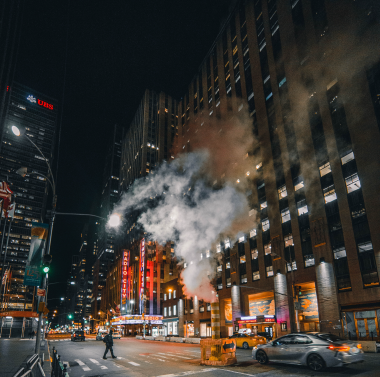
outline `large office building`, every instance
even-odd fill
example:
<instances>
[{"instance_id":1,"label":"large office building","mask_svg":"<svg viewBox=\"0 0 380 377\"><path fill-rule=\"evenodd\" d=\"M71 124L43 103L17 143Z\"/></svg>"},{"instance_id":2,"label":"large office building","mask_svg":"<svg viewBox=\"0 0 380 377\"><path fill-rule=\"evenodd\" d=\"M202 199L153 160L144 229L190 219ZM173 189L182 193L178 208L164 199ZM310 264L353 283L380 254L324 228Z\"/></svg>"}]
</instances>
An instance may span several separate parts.
<instances>
[{"instance_id":1,"label":"large office building","mask_svg":"<svg viewBox=\"0 0 380 377\"><path fill-rule=\"evenodd\" d=\"M16 205L15 214L9 234L9 242L6 260L5 269L10 266L12 273L12 277L9 288L9 292L6 296L6 305L9 310L32 310L33 288L24 286L24 272L27 259L29 254L32 222L47 222L46 217L47 198L50 190L48 179L51 178L45 158L52 167L57 122L57 101L42 93L15 82L9 88L7 102L7 108L1 134L0 155L0 181L8 182L10 189L14 192L12 197ZM16 136L12 131L12 125L25 130L26 136ZM26 167L30 173L24 178L15 172L22 167ZM3 258L6 243L4 242L2 253ZM31 144L31 139L36 146Z\"/></svg>"},{"instance_id":2,"label":"large office building","mask_svg":"<svg viewBox=\"0 0 380 377\"><path fill-rule=\"evenodd\" d=\"M282 0L248 0L237 2L179 105L181 120L178 133L187 141L186 133L205 117L223 119L229 111L239 111L242 107L250 114L253 133L257 140L250 153L256 158L250 203L258 214L258 226L231 248L229 240L222 239L216 281L220 301L222 337L240 328L247 327L256 332L266 331L277 336L293 331L329 331L353 337L366 338L379 336L380 304L379 272L380 267L379 202L377 192L380 182L377 172L379 167L380 117L379 106L380 84L379 58L372 43L379 37L378 8L369 9L366 1ZM235 109L232 97L243 98L242 105Z\"/></svg>"}]
</instances>

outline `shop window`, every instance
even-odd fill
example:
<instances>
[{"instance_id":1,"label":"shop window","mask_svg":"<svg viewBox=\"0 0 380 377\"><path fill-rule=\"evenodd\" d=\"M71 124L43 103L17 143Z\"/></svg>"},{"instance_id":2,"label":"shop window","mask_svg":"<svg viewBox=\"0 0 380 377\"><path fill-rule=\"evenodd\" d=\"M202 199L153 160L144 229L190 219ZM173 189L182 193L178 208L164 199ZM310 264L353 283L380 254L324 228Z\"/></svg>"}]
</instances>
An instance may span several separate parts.
<instances>
[{"instance_id":1,"label":"shop window","mask_svg":"<svg viewBox=\"0 0 380 377\"><path fill-rule=\"evenodd\" d=\"M250 238L256 237L257 233L257 230L256 229L252 229L250 232Z\"/></svg>"},{"instance_id":2,"label":"shop window","mask_svg":"<svg viewBox=\"0 0 380 377\"><path fill-rule=\"evenodd\" d=\"M286 197L287 197L287 192L286 185L281 186L278 190L278 192L279 200L280 200Z\"/></svg>"},{"instance_id":3,"label":"shop window","mask_svg":"<svg viewBox=\"0 0 380 377\"><path fill-rule=\"evenodd\" d=\"M357 173L356 173L351 176L346 178L345 181L346 183L347 193L350 193L357 190L361 188L361 184Z\"/></svg>"},{"instance_id":4,"label":"shop window","mask_svg":"<svg viewBox=\"0 0 380 377\"><path fill-rule=\"evenodd\" d=\"M292 234L290 234L284 237L284 241L285 247L292 246L294 245L293 240Z\"/></svg>"},{"instance_id":5,"label":"shop window","mask_svg":"<svg viewBox=\"0 0 380 377\"><path fill-rule=\"evenodd\" d=\"M258 280L260 279L260 275L259 271L255 271L254 273L253 271L253 281Z\"/></svg>"},{"instance_id":6,"label":"shop window","mask_svg":"<svg viewBox=\"0 0 380 377\"><path fill-rule=\"evenodd\" d=\"M164 317L168 316L167 315L167 309L168 308L164 307Z\"/></svg>"},{"instance_id":7,"label":"shop window","mask_svg":"<svg viewBox=\"0 0 380 377\"><path fill-rule=\"evenodd\" d=\"M269 219L266 219L262 221L262 231L264 232L269 230L270 228L270 226Z\"/></svg>"},{"instance_id":8,"label":"shop window","mask_svg":"<svg viewBox=\"0 0 380 377\"><path fill-rule=\"evenodd\" d=\"M173 314L174 316L177 315L177 307L175 304L173 307Z\"/></svg>"},{"instance_id":9,"label":"shop window","mask_svg":"<svg viewBox=\"0 0 380 377\"><path fill-rule=\"evenodd\" d=\"M331 172L331 167L329 162L327 162L327 163L319 167L320 172L320 176L322 177Z\"/></svg>"},{"instance_id":10,"label":"shop window","mask_svg":"<svg viewBox=\"0 0 380 377\"><path fill-rule=\"evenodd\" d=\"M240 264L246 263L246 256L244 255L245 256L241 256L240 259Z\"/></svg>"},{"instance_id":11,"label":"shop window","mask_svg":"<svg viewBox=\"0 0 380 377\"><path fill-rule=\"evenodd\" d=\"M251 258L253 259L257 259L258 257L258 250L256 249L252 250L251 251Z\"/></svg>"},{"instance_id":12,"label":"shop window","mask_svg":"<svg viewBox=\"0 0 380 377\"><path fill-rule=\"evenodd\" d=\"M352 151L350 152L341 158L341 164L344 165L350 161L355 159L354 153Z\"/></svg>"},{"instance_id":13,"label":"shop window","mask_svg":"<svg viewBox=\"0 0 380 377\"><path fill-rule=\"evenodd\" d=\"M334 259L338 259L346 257L346 251L344 247L340 247L342 248L338 248L334 250L333 249Z\"/></svg>"},{"instance_id":14,"label":"shop window","mask_svg":"<svg viewBox=\"0 0 380 377\"><path fill-rule=\"evenodd\" d=\"M281 211L282 223L285 223L291 220L290 213L289 209L284 209L286 210Z\"/></svg>"},{"instance_id":15,"label":"shop window","mask_svg":"<svg viewBox=\"0 0 380 377\"><path fill-rule=\"evenodd\" d=\"M273 276L274 272L273 274L273 266L267 266L266 269L266 273L267 277L269 277Z\"/></svg>"},{"instance_id":16,"label":"shop window","mask_svg":"<svg viewBox=\"0 0 380 377\"><path fill-rule=\"evenodd\" d=\"M271 243L270 243L266 245L264 245L264 249L265 255L267 255L271 254Z\"/></svg>"},{"instance_id":17,"label":"shop window","mask_svg":"<svg viewBox=\"0 0 380 377\"><path fill-rule=\"evenodd\" d=\"M335 190L334 185L331 186L327 188L323 189L324 197L325 202L326 204L331 202L337 199L337 196Z\"/></svg>"},{"instance_id":18,"label":"shop window","mask_svg":"<svg viewBox=\"0 0 380 377\"><path fill-rule=\"evenodd\" d=\"M247 282L247 275L245 274L241 276L241 284L246 284Z\"/></svg>"}]
</instances>

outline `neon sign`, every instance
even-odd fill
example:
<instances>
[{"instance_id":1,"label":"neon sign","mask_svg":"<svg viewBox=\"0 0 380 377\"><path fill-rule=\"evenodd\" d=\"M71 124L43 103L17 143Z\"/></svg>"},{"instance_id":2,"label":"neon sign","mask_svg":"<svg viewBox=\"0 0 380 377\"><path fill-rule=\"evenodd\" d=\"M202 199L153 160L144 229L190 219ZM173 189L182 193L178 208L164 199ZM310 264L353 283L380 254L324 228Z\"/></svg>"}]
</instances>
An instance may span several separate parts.
<instances>
[{"instance_id":1,"label":"neon sign","mask_svg":"<svg viewBox=\"0 0 380 377\"><path fill-rule=\"evenodd\" d=\"M140 313L143 313L144 309L144 299L145 277L145 239L141 239L140 250L140 298Z\"/></svg>"},{"instance_id":2,"label":"neon sign","mask_svg":"<svg viewBox=\"0 0 380 377\"><path fill-rule=\"evenodd\" d=\"M127 294L128 275L129 259L129 251L124 249L123 253L122 266L121 273L122 271L121 282L121 304L124 305L126 304Z\"/></svg>"},{"instance_id":3,"label":"neon sign","mask_svg":"<svg viewBox=\"0 0 380 377\"><path fill-rule=\"evenodd\" d=\"M51 110L53 110L53 105L48 103L45 101L38 99L37 99L32 95L28 95L27 100L31 102L32 103L38 103L38 105L42 106Z\"/></svg>"}]
</instances>

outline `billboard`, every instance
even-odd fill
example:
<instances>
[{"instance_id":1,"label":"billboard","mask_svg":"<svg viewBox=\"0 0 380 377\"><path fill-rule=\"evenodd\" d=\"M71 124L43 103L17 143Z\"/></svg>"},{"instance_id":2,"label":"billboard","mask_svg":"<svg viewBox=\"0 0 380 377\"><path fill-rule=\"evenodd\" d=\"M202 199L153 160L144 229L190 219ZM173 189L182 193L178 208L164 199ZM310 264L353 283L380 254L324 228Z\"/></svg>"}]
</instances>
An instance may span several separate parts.
<instances>
[{"instance_id":1,"label":"billboard","mask_svg":"<svg viewBox=\"0 0 380 377\"><path fill-rule=\"evenodd\" d=\"M121 270L121 303L120 307L121 313L125 313L126 311L126 303L128 295L128 282L129 262L130 254L129 250L123 250L123 254Z\"/></svg>"},{"instance_id":2,"label":"billboard","mask_svg":"<svg viewBox=\"0 0 380 377\"><path fill-rule=\"evenodd\" d=\"M144 311L144 304L145 284L145 240L144 237L141 241L140 246L140 258L139 279L139 297L140 313L141 315Z\"/></svg>"},{"instance_id":3,"label":"billboard","mask_svg":"<svg viewBox=\"0 0 380 377\"><path fill-rule=\"evenodd\" d=\"M24 285L33 286L40 286L42 274L41 275L42 256L43 256L46 243L48 235L49 226L48 224L32 222L31 235L31 241L29 254L28 259L26 265L24 279Z\"/></svg>"}]
</instances>

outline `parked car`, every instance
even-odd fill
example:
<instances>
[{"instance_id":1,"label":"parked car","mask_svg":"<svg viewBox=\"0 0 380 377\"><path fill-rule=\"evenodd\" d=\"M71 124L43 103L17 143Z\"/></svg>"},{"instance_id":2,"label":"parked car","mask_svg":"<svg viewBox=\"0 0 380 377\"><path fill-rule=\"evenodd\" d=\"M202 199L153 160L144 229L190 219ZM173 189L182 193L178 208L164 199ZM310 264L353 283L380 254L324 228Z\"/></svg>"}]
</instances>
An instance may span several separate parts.
<instances>
[{"instance_id":1,"label":"parked car","mask_svg":"<svg viewBox=\"0 0 380 377\"><path fill-rule=\"evenodd\" d=\"M115 339L121 339L121 333L119 332L113 332L112 336L114 340Z\"/></svg>"},{"instance_id":2,"label":"parked car","mask_svg":"<svg viewBox=\"0 0 380 377\"><path fill-rule=\"evenodd\" d=\"M239 348L249 349L250 347L254 347L258 345L259 344L266 344L266 340L265 337L259 336L250 335L242 333L236 333L228 338L236 339L236 346Z\"/></svg>"},{"instance_id":3,"label":"parked car","mask_svg":"<svg viewBox=\"0 0 380 377\"><path fill-rule=\"evenodd\" d=\"M252 351L252 358L257 360L260 364L265 364L269 361L291 364L307 365L311 369L318 372L326 367L340 367L344 365L363 362L363 353L361 345L358 342L348 341L332 334L322 333L305 334L303 333L294 333L276 339L270 343L257 345Z\"/></svg>"},{"instance_id":4,"label":"parked car","mask_svg":"<svg viewBox=\"0 0 380 377\"><path fill-rule=\"evenodd\" d=\"M75 341L79 340L81 341L85 341L85 336L84 331L76 331L72 333L71 337L71 341Z\"/></svg>"}]
</instances>

